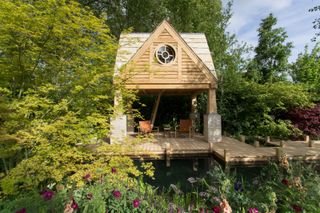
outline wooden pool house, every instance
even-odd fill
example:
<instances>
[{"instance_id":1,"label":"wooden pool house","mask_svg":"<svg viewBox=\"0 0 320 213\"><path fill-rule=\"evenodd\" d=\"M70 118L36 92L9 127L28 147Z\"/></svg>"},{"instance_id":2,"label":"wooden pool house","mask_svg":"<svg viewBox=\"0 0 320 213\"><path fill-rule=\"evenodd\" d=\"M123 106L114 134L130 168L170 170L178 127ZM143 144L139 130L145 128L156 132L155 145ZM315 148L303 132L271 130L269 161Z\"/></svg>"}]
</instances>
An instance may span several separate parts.
<instances>
[{"instance_id":1,"label":"wooden pool house","mask_svg":"<svg viewBox=\"0 0 320 213\"><path fill-rule=\"evenodd\" d=\"M208 96L207 107L207 112L204 116L203 122L204 130L203 129L204 139L208 142L221 142L221 118L217 111L216 96L217 82L217 78L212 58L205 35L202 33L178 33L167 21L163 21L152 33L124 33L120 36L118 52L117 52L114 79L125 79L125 88L135 90L142 94L158 95L152 115L150 119L153 125L156 118L156 113L161 97L167 95L190 95L190 102L191 108L190 119L197 119L199 115L196 109L197 101L197 96L199 93L206 92ZM133 131L129 116L125 114L121 107L121 91L115 94L115 114L111 121L111 143L120 143L124 141L127 135Z\"/></svg>"}]
</instances>

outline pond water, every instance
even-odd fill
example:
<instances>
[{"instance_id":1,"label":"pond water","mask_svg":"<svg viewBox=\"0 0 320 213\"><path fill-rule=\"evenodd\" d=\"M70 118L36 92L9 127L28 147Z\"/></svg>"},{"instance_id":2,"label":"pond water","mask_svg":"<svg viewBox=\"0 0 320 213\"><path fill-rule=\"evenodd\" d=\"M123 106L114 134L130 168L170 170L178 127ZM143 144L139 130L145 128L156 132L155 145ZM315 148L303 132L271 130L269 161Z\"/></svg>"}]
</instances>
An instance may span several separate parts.
<instances>
[{"instance_id":1,"label":"pond water","mask_svg":"<svg viewBox=\"0 0 320 213\"><path fill-rule=\"evenodd\" d=\"M194 171L193 166L193 159L183 159L171 160L171 166L166 168L166 162L163 160L158 160L148 161L153 163L155 170L154 180L150 178L146 178L145 181L150 184L161 189L163 188L168 188L172 184L178 185L182 191L186 192L191 190L191 186L187 179L190 177L199 177L201 178L206 176L208 171L215 166L219 166L218 162L211 158L205 158L201 159L198 159L197 171ZM250 179L255 177L259 174L261 167L234 167L229 170L231 172L236 172L240 176L244 177L246 179ZM137 161L137 166L140 163Z\"/></svg>"}]
</instances>

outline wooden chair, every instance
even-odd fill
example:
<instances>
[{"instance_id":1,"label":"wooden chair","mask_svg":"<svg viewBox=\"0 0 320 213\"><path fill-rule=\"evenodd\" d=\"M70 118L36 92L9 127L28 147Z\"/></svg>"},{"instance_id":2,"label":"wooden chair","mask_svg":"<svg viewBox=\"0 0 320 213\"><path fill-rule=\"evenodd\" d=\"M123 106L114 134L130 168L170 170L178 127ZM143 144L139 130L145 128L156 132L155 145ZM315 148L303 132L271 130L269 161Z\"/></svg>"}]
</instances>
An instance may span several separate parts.
<instances>
[{"instance_id":1,"label":"wooden chair","mask_svg":"<svg viewBox=\"0 0 320 213\"><path fill-rule=\"evenodd\" d=\"M194 133L194 129L193 127L192 120L190 119L180 119L180 123L177 130L177 127L175 130L175 135L177 138L177 133L187 133L189 134L189 138L193 137Z\"/></svg>"},{"instance_id":2,"label":"wooden chair","mask_svg":"<svg viewBox=\"0 0 320 213\"><path fill-rule=\"evenodd\" d=\"M150 120L145 120L147 121L139 121L139 123L138 132L144 134L152 133L153 131L157 131L155 132L159 133L159 127L155 127L152 125Z\"/></svg>"}]
</instances>

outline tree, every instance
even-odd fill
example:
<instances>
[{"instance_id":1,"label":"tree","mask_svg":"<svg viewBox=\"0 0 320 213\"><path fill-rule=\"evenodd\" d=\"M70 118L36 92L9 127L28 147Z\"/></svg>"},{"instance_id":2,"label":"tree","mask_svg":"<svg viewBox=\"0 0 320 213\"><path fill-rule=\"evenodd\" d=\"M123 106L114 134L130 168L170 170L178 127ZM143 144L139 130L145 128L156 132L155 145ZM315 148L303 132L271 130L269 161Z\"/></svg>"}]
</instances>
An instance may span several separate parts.
<instances>
[{"instance_id":1,"label":"tree","mask_svg":"<svg viewBox=\"0 0 320 213\"><path fill-rule=\"evenodd\" d=\"M159 1L153 0L144 1L146 0L138 0L134 1L130 0L115 0L111 1L107 0L96 1L88 0L78 0L82 5L90 7L98 17L106 16L106 23L110 28L112 33L117 37L119 37L122 31L128 30L130 28L137 32L151 32L163 19L166 15L167 12L163 0Z\"/></svg>"},{"instance_id":2,"label":"tree","mask_svg":"<svg viewBox=\"0 0 320 213\"><path fill-rule=\"evenodd\" d=\"M320 18L316 18L313 22L313 28L317 30L319 30L320 28ZM314 8L309 9L309 12L319 12L320 10L320 5L316 6L312 7ZM315 35L312 39L312 41L316 41L317 37L320 36L320 32L316 32L318 33L315 33Z\"/></svg>"},{"instance_id":3,"label":"tree","mask_svg":"<svg viewBox=\"0 0 320 213\"><path fill-rule=\"evenodd\" d=\"M201 32L205 33L212 53L217 71L224 67L226 63L226 58L229 41L229 36L226 32L226 28L231 15L231 3L228 3L226 9L224 9L221 0L190 0L152 0L148 1L142 0L133 1L129 0L103 1L79 0L83 5L88 6L94 10L97 16L101 16L106 13L106 22L110 27L112 33L118 37L121 32L130 28L136 32L151 32L163 19L167 19L174 26L178 32Z\"/></svg>"},{"instance_id":4,"label":"tree","mask_svg":"<svg viewBox=\"0 0 320 213\"><path fill-rule=\"evenodd\" d=\"M306 45L304 53L299 53L298 57L291 67L290 73L294 82L298 83L302 83L307 89L309 91L314 94L313 97L315 101L319 101L320 99L319 95L320 93L320 49L319 44L316 44L309 54L308 49Z\"/></svg>"},{"instance_id":5,"label":"tree","mask_svg":"<svg viewBox=\"0 0 320 213\"><path fill-rule=\"evenodd\" d=\"M255 50L255 55L253 60L248 68L248 76L253 79L261 83L274 82L285 78L288 70L288 57L290 56L291 50L293 46L291 42L284 43L288 36L283 28L274 28L277 23L277 19L270 13L269 16L263 19L258 30L258 44Z\"/></svg>"},{"instance_id":6,"label":"tree","mask_svg":"<svg viewBox=\"0 0 320 213\"><path fill-rule=\"evenodd\" d=\"M20 1L15 2L6 0L1 4L0 27L0 48L1 52L0 59L1 85L10 88L14 95L20 95L29 88L33 88L38 85L49 83L62 86L66 88L74 82L79 82L81 76L94 75L103 71L108 70L113 66L114 56L116 46L108 28L101 19L98 19L88 11L79 7L78 3L73 1L67 4L63 0L47 1L34 1L30 4ZM108 74L113 75L110 71Z\"/></svg>"},{"instance_id":7,"label":"tree","mask_svg":"<svg viewBox=\"0 0 320 213\"><path fill-rule=\"evenodd\" d=\"M303 134L309 135L313 138L315 139L319 139L320 137L320 104L316 104L313 108L299 108L292 110L291 111L287 113L287 118L291 120L295 126L305 133Z\"/></svg>"},{"instance_id":8,"label":"tree","mask_svg":"<svg viewBox=\"0 0 320 213\"><path fill-rule=\"evenodd\" d=\"M7 173L5 177L1 178L1 191L6 194L15 194L22 190L40 189L51 183L66 182L75 182L81 184L86 173L91 173L93 178L98 177L97 168L101 168L100 174L110 170L110 157L101 154L100 149L107 150L116 148L105 145L102 141L108 134L110 114L113 110L113 100L114 86L112 82L115 52L117 48L115 41L103 19L98 18L86 8L82 8L78 2L72 0L68 1L60 0L28 1L19 0L3 0L0 5L0 82L0 127L1 131L0 144L0 156L4 165L0 170ZM131 173L136 173L131 160L122 157L119 161L123 169L130 168ZM6 111L10 112L9 116Z\"/></svg>"}]
</instances>

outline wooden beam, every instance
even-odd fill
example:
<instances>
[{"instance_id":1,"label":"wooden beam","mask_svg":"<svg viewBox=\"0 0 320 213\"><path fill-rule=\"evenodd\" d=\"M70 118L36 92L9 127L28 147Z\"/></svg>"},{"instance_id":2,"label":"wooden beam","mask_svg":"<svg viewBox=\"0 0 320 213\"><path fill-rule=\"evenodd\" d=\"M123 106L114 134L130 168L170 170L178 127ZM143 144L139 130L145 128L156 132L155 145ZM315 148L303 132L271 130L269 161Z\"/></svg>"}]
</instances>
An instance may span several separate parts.
<instances>
[{"instance_id":1,"label":"wooden beam","mask_svg":"<svg viewBox=\"0 0 320 213\"><path fill-rule=\"evenodd\" d=\"M215 113L217 112L216 99L216 93L215 89L209 89L208 92L207 108L207 112L208 114L211 113Z\"/></svg>"},{"instance_id":2,"label":"wooden beam","mask_svg":"<svg viewBox=\"0 0 320 213\"><path fill-rule=\"evenodd\" d=\"M158 108L160 101L162 93L163 92L160 92L157 98L155 105L154 105L151 117L151 123L153 127L155 120L157 114Z\"/></svg>"},{"instance_id":3,"label":"wooden beam","mask_svg":"<svg viewBox=\"0 0 320 213\"><path fill-rule=\"evenodd\" d=\"M143 83L139 85L135 84L129 84L125 85L126 89L136 89L140 90L157 89L178 89L176 90L183 89L209 89L210 87L210 85L206 83L200 84L173 84L175 83L169 84L164 84L166 83L160 84L162 83L154 84L143 84Z\"/></svg>"}]
</instances>

